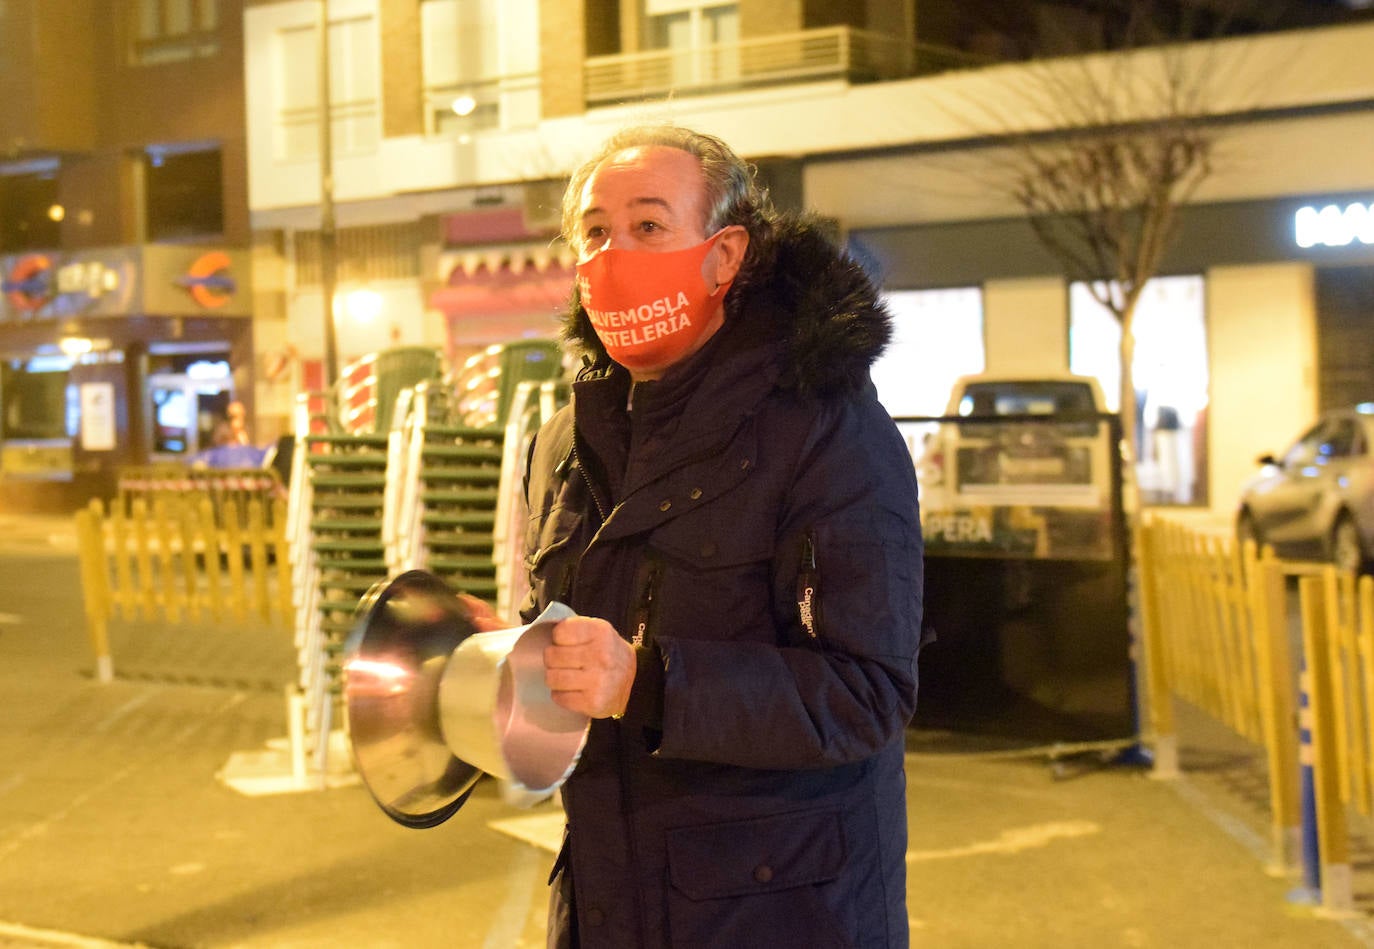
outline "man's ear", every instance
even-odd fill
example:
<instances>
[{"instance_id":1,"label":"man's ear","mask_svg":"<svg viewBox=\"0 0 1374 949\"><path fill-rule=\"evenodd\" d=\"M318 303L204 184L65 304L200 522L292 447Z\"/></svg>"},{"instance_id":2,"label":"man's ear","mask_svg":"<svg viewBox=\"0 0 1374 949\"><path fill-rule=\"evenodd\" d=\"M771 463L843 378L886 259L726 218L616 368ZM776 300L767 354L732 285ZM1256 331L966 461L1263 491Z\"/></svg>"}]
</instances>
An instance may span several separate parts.
<instances>
[{"instance_id":1,"label":"man's ear","mask_svg":"<svg viewBox=\"0 0 1374 949\"><path fill-rule=\"evenodd\" d=\"M739 225L730 225L721 231L717 238L713 257L715 262L712 282L718 287L734 280L739 271L749 244L750 237L746 229Z\"/></svg>"}]
</instances>

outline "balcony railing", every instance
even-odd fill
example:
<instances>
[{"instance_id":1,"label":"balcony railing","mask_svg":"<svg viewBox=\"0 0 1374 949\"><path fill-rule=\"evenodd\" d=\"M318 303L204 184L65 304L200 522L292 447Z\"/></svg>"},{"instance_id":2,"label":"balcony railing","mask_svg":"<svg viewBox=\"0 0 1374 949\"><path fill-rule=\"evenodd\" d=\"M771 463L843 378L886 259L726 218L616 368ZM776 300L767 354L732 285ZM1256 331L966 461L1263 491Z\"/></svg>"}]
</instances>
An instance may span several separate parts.
<instances>
[{"instance_id":1,"label":"balcony railing","mask_svg":"<svg viewBox=\"0 0 1374 949\"><path fill-rule=\"evenodd\" d=\"M906 43L886 35L838 26L687 49L670 49L587 58L585 63L586 99L588 106L674 94L711 93L797 82L839 79L854 83L880 81L982 65L985 61L953 49Z\"/></svg>"}]
</instances>

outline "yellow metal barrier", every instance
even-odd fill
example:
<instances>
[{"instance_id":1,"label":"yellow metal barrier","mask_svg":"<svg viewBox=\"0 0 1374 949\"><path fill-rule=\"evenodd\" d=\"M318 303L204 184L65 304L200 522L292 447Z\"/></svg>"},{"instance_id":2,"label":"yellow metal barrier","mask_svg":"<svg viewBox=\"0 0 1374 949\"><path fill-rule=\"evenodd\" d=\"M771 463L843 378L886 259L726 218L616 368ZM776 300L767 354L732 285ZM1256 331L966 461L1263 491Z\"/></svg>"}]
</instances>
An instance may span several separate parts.
<instances>
[{"instance_id":1,"label":"yellow metal barrier","mask_svg":"<svg viewBox=\"0 0 1374 949\"><path fill-rule=\"evenodd\" d=\"M1158 640L1158 660L1173 691L1255 743L1263 740L1261 658L1256 635L1256 602L1245 578L1258 574L1258 561L1244 557L1230 540L1202 533L1156 518L1142 527L1143 575L1151 602L1147 604L1146 622L1155 624L1152 638Z\"/></svg>"},{"instance_id":2,"label":"yellow metal barrier","mask_svg":"<svg viewBox=\"0 0 1374 949\"><path fill-rule=\"evenodd\" d=\"M1275 863L1282 869L1296 864L1303 817L1299 788L1301 768L1311 767L1316 800L1314 820L1319 843L1323 906L1336 911L1348 909L1351 901L1348 817L1351 811L1374 817L1374 577L1343 574L1331 566L1280 561L1268 550L1240 549L1231 539L1196 531L1160 516L1148 518L1138 533L1147 681L1154 741L1172 754L1177 742L1171 695L1181 696L1248 739L1263 745L1267 758ZM1297 659L1293 648L1287 580L1297 578L1305 708L1299 709ZM1310 746L1300 748L1299 729L1310 731Z\"/></svg>"},{"instance_id":3,"label":"yellow metal barrier","mask_svg":"<svg viewBox=\"0 0 1374 949\"><path fill-rule=\"evenodd\" d=\"M128 493L108 513L98 499L76 515L79 553L87 619L100 678L106 682L114 675L107 626L116 613L124 620L164 623L246 621L249 617L288 631L294 620L290 561L286 531L286 498L275 495L269 483L265 496L242 490Z\"/></svg>"},{"instance_id":4,"label":"yellow metal barrier","mask_svg":"<svg viewBox=\"0 0 1374 949\"><path fill-rule=\"evenodd\" d=\"M1277 869L1293 866L1299 852L1301 818L1296 721L1296 674L1288 638L1285 574L1300 569L1275 559L1268 550L1260 557L1252 546L1242 550L1230 538L1198 531L1162 517L1151 517L1141 526L1139 538L1146 673L1153 739L1176 762L1177 737L1171 695L1180 696L1265 750L1269 782L1273 863Z\"/></svg>"}]
</instances>

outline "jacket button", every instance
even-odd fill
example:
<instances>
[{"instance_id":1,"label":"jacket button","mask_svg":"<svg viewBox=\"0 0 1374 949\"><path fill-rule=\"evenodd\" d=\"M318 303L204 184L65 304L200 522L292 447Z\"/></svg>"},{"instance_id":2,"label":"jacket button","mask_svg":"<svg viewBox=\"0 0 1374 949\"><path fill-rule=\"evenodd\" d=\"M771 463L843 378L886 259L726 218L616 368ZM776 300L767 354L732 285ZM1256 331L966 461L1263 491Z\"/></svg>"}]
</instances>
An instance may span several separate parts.
<instances>
[{"instance_id":1,"label":"jacket button","mask_svg":"<svg viewBox=\"0 0 1374 949\"><path fill-rule=\"evenodd\" d=\"M703 493L701 488L693 488L690 493L690 497L693 501L701 498Z\"/></svg>"},{"instance_id":2,"label":"jacket button","mask_svg":"<svg viewBox=\"0 0 1374 949\"><path fill-rule=\"evenodd\" d=\"M585 921L589 926L598 927L604 924L605 920L605 914L600 908L592 907L586 910L585 915Z\"/></svg>"},{"instance_id":3,"label":"jacket button","mask_svg":"<svg viewBox=\"0 0 1374 949\"><path fill-rule=\"evenodd\" d=\"M666 512L670 509L672 505L672 501L664 499L659 505L659 510L662 512Z\"/></svg>"},{"instance_id":4,"label":"jacket button","mask_svg":"<svg viewBox=\"0 0 1374 949\"><path fill-rule=\"evenodd\" d=\"M765 864L759 866L755 869L753 874L755 881L761 884L767 884L773 879L774 873L771 867Z\"/></svg>"}]
</instances>

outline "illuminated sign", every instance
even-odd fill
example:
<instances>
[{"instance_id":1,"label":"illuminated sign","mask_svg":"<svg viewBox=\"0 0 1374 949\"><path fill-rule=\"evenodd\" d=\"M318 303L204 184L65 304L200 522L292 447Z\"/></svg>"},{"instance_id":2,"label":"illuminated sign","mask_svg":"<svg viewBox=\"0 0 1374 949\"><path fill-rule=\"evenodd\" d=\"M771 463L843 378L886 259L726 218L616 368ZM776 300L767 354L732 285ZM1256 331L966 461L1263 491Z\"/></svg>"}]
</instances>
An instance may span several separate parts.
<instances>
[{"instance_id":1,"label":"illuminated sign","mask_svg":"<svg viewBox=\"0 0 1374 949\"><path fill-rule=\"evenodd\" d=\"M58 294L81 294L93 300L97 300L106 293L119 289L120 283L119 272L99 260L92 259L65 264L56 270L56 285Z\"/></svg>"},{"instance_id":2,"label":"illuminated sign","mask_svg":"<svg viewBox=\"0 0 1374 949\"><path fill-rule=\"evenodd\" d=\"M230 257L222 251L212 251L202 255L193 262L186 275L177 281L177 285L186 289L200 306L211 309L222 307L229 302L238 287L230 272Z\"/></svg>"},{"instance_id":3,"label":"illuminated sign","mask_svg":"<svg viewBox=\"0 0 1374 949\"><path fill-rule=\"evenodd\" d=\"M1295 216L1295 238L1299 247L1309 248L1319 245L1330 247L1344 247L1356 242L1374 246L1374 203L1366 204L1355 202L1343 207L1334 203L1323 207L1306 206L1299 209Z\"/></svg>"},{"instance_id":4,"label":"illuminated sign","mask_svg":"<svg viewBox=\"0 0 1374 949\"><path fill-rule=\"evenodd\" d=\"M11 306L20 311L33 311L40 308L54 296L52 260L41 254L31 254L20 258L5 277L0 286Z\"/></svg>"}]
</instances>

